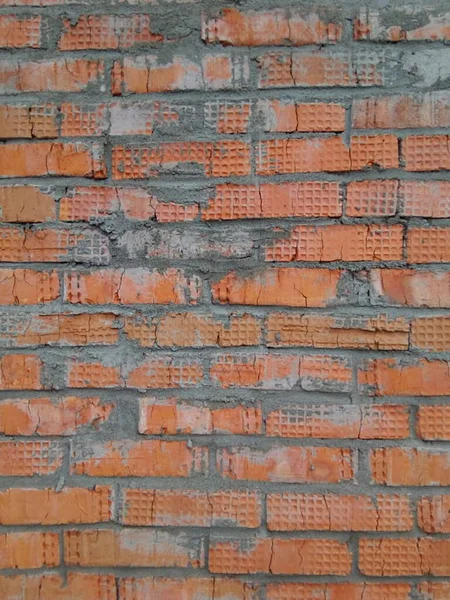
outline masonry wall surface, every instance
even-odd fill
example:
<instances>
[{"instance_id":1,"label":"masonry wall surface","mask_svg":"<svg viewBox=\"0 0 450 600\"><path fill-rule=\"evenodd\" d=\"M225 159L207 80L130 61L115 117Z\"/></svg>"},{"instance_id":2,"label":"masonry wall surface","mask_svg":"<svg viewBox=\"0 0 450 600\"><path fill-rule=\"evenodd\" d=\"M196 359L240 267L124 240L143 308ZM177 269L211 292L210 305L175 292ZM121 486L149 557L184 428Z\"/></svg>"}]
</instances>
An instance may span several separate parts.
<instances>
[{"instance_id":1,"label":"masonry wall surface","mask_svg":"<svg viewBox=\"0 0 450 600\"><path fill-rule=\"evenodd\" d=\"M450 88L450 4L446 2L271 2L264 0L234 2L143 0L0 0L0 137L0 600L445 600L450 598Z\"/></svg>"}]
</instances>

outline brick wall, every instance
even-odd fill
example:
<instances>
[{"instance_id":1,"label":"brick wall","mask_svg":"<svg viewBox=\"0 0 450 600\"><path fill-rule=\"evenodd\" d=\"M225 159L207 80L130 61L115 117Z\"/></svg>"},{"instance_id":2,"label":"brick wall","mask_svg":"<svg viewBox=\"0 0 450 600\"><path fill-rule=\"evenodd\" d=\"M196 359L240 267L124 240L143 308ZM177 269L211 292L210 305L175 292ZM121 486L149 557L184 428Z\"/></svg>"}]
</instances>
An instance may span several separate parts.
<instances>
[{"instance_id":1,"label":"brick wall","mask_svg":"<svg viewBox=\"0 0 450 600\"><path fill-rule=\"evenodd\" d=\"M450 178L450 8L447 2L325 2L321 4L260 0L236 2L141 0L0 0L1 77L0 218L0 600L445 600L450 598Z\"/></svg>"}]
</instances>

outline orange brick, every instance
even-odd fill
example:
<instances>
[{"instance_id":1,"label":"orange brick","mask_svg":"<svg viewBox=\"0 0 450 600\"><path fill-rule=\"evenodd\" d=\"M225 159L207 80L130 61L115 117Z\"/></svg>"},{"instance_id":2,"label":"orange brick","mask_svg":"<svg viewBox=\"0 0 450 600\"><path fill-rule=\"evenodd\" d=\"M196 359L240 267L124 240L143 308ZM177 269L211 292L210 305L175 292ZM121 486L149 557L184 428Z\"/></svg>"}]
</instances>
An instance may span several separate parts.
<instances>
[{"instance_id":1,"label":"orange brick","mask_svg":"<svg viewBox=\"0 0 450 600\"><path fill-rule=\"evenodd\" d=\"M449 364L445 361L422 359L415 360L407 359L386 358L365 361L358 371L358 382L362 391L375 396L441 396L450 394L450 379Z\"/></svg>"},{"instance_id":2,"label":"orange brick","mask_svg":"<svg viewBox=\"0 0 450 600\"><path fill-rule=\"evenodd\" d=\"M346 544L335 540L319 539L289 539L267 538L235 539L219 539L210 541L209 568L213 573L267 573L276 574L335 575L346 575L350 573L352 556Z\"/></svg>"},{"instance_id":3,"label":"orange brick","mask_svg":"<svg viewBox=\"0 0 450 600\"><path fill-rule=\"evenodd\" d=\"M243 387L267 389L291 389L299 382L300 374L299 357L292 355L221 355L213 360L210 370L210 375L213 381L223 388L234 387Z\"/></svg>"},{"instance_id":4,"label":"orange brick","mask_svg":"<svg viewBox=\"0 0 450 600\"><path fill-rule=\"evenodd\" d=\"M345 128L345 109L342 105L331 103L318 103L302 104L276 100L260 100L258 103L258 112L264 123L264 130L270 132L343 132Z\"/></svg>"},{"instance_id":5,"label":"orange brick","mask_svg":"<svg viewBox=\"0 0 450 600\"><path fill-rule=\"evenodd\" d=\"M313 391L350 392L352 377L351 365L348 359L335 356L321 355L305 355L300 358L300 365L301 387L306 390Z\"/></svg>"},{"instance_id":6,"label":"orange brick","mask_svg":"<svg viewBox=\"0 0 450 600\"><path fill-rule=\"evenodd\" d=\"M202 405L197 405L179 400L175 398L164 399L150 398L141 398L140 403L140 416L138 429L139 433L146 434L160 435L193 434L202 435L214 433L227 433L240 435L251 434L260 434L262 430L262 413L260 408L239 406L222 408L212 408Z\"/></svg>"},{"instance_id":7,"label":"orange brick","mask_svg":"<svg viewBox=\"0 0 450 600\"><path fill-rule=\"evenodd\" d=\"M216 53L201 57L194 62L181 55L173 56L170 62L161 64L160 56L155 55L135 56L127 56L121 61L115 61L112 73L112 95L120 95L124 92L137 93L145 93L190 90L216 90L241 89L246 87L249 77L249 65L247 57L239 56L233 56L223 53Z\"/></svg>"},{"instance_id":8,"label":"orange brick","mask_svg":"<svg viewBox=\"0 0 450 600\"><path fill-rule=\"evenodd\" d=\"M328 52L321 49L306 53L294 52L289 53L271 52L264 54L258 58L259 78L258 82L259 88L288 87L359 87L384 85L384 55L379 52L368 53L364 52L342 50L338 52Z\"/></svg>"},{"instance_id":9,"label":"orange brick","mask_svg":"<svg viewBox=\"0 0 450 600\"><path fill-rule=\"evenodd\" d=\"M450 583L442 582L432 582L428 581L426 582L422 582L418 584L417 588L420 595L418 596L419 600L447 600L450 593Z\"/></svg>"},{"instance_id":10,"label":"orange brick","mask_svg":"<svg viewBox=\"0 0 450 600\"><path fill-rule=\"evenodd\" d=\"M346 214L353 217L388 216L394 216L397 211L398 204L399 182L395 180L376 180L372 181L354 181L347 184Z\"/></svg>"},{"instance_id":11,"label":"orange brick","mask_svg":"<svg viewBox=\"0 0 450 600\"><path fill-rule=\"evenodd\" d=\"M0 246L1 260L11 262L86 262L96 264L106 264L110 261L109 244L108 238L97 232L77 229L55 229L45 228L30 230L25 230L19 227L2 227L0 231Z\"/></svg>"},{"instance_id":12,"label":"orange brick","mask_svg":"<svg viewBox=\"0 0 450 600\"><path fill-rule=\"evenodd\" d=\"M299 407L286 407L269 412L266 418L266 431L269 436L296 438L344 438L353 439L401 439L409 437L409 412L406 406L400 405L371 405L367 406L347 405L303 405Z\"/></svg>"},{"instance_id":13,"label":"orange brick","mask_svg":"<svg viewBox=\"0 0 450 600\"><path fill-rule=\"evenodd\" d=\"M102 423L108 420L113 409L114 405L101 403L99 398L72 397L68 396L56 401L47 397L24 399L14 399L4 400L0 405L0 433L8 435L32 436L30 435L47 436L55 435L62 436L74 435L80 430L90 427L98 428Z\"/></svg>"},{"instance_id":14,"label":"orange brick","mask_svg":"<svg viewBox=\"0 0 450 600\"><path fill-rule=\"evenodd\" d=\"M450 540L426 538L401 539L397 538L368 539L362 538L359 542L359 570L366 575L391 577L413 575L430 575L444 576L449 574L450 570L449 554L450 550Z\"/></svg>"},{"instance_id":15,"label":"orange brick","mask_svg":"<svg viewBox=\"0 0 450 600\"><path fill-rule=\"evenodd\" d=\"M32 223L56 220L55 200L49 194L43 193L38 187L17 185L15 186L6 186L0 187L0 222L9 222Z\"/></svg>"},{"instance_id":16,"label":"orange brick","mask_svg":"<svg viewBox=\"0 0 450 600\"><path fill-rule=\"evenodd\" d=\"M355 40L386 41L391 42L425 40L427 41L450 40L450 21L448 13L440 13L436 11L429 11L425 14L419 12L419 7L400 7L390 14L388 19L383 18L381 11L371 8L361 8L359 16L354 25ZM422 14L420 19L417 13Z\"/></svg>"},{"instance_id":17,"label":"orange brick","mask_svg":"<svg viewBox=\"0 0 450 600\"><path fill-rule=\"evenodd\" d=\"M50 573L40 574L24 574L13 576L0 576L0 600L31 600L31 598L38 598L40 593L42 599L49 598L56 600L72 600L78 596L86 600L116 600L116 584L114 576L75 572L68 572L66 579L57 574Z\"/></svg>"},{"instance_id":18,"label":"orange brick","mask_svg":"<svg viewBox=\"0 0 450 600\"><path fill-rule=\"evenodd\" d=\"M423 498L419 501L417 509L418 513L418 522L421 529L428 533L450 533L450 495L442 495L440 496L434 496Z\"/></svg>"},{"instance_id":19,"label":"orange brick","mask_svg":"<svg viewBox=\"0 0 450 600\"><path fill-rule=\"evenodd\" d=\"M289 12L284 9L276 9L268 11L250 11L244 12L234 8L225 8L216 16L209 19L205 13L202 20L202 40L208 43L218 43L235 46L291 45L298 46L312 44L325 44L340 41L342 33L342 25L328 22L321 20L319 15L312 13L305 16L300 12Z\"/></svg>"},{"instance_id":20,"label":"orange brick","mask_svg":"<svg viewBox=\"0 0 450 600\"><path fill-rule=\"evenodd\" d=\"M420 349L441 352L449 351L450 345L450 316L443 316L441 317L424 317L413 319L411 323L411 343L412 347Z\"/></svg>"},{"instance_id":21,"label":"orange brick","mask_svg":"<svg viewBox=\"0 0 450 600\"><path fill-rule=\"evenodd\" d=\"M216 186L216 193L202 213L202 220L223 220L290 217L333 217L342 215L342 209L339 184L331 182L297 182L299 183L263 184L258 186L250 185L220 184Z\"/></svg>"},{"instance_id":22,"label":"orange brick","mask_svg":"<svg viewBox=\"0 0 450 600\"><path fill-rule=\"evenodd\" d=\"M450 273L439 271L416 271L412 269L385 269L381 270L372 270L370 274L372 298L375 304L382 304L434 308L432 307L446 308L450 307Z\"/></svg>"},{"instance_id":23,"label":"orange brick","mask_svg":"<svg viewBox=\"0 0 450 600\"><path fill-rule=\"evenodd\" d=\"M82 362L72 358L67 365L67 382L69 387L78 388L98 388L96 387L113 388L118 387L123 384L123 380L120 368L99 362Z\"/></svg>"},{"instance_id":24,"label":"orange brick","mask_svg":"<svg viewBox=\"0 0 450 600\"><path fill-rule=\"evenodd\" d=\"M28 269L8 269L4 268L0 270L0 305L29 305L47 303L51 302L59 297L60 293L59 279L56 271L39 271Z\"/></svg>"},{"instance_id":25,"label":"orange brick","mask_svg":"<svg viewBox=\"0 0 450 600\"><path fill-rule=\"evenodd\" d=\"M410 486L434 486L438 485L447 486L450 481L450 458L447 451L415 449L407 448L379 448L371 451L370 456L370 463L372 474L372 478L375 483L393 486L405 485Z\"/></svg>"},{"instance_id":26,"label":"orange brick","mask_svg":"<svg viewBox=\"0 0 450 600\"><path fill-rule=\"evenodd\" d=\"M272 482L303 483L322 482L335 483L352 480L354 473L354 459L351 450L343 448L332 448L320 447L312 448L295 446L283 447L273 447L268 450L256 450L249 447L242 446L225 449L219 449L217 456L217 468L222 477L235 480L274 481Z\"/></svg>"},{"instance_id":27,"label":"orange brick","mask_svg":"<svg viewBox=\"0 0 450 600\"><path fill-rule=\"evenodd\" d=\"M42 18L38 16L23 17L11 15L2 15L0 18L0 47L5 48L40 48L42 45L42 31L43 27Z\"/></svg>"},{"instance_id":28,"label":"orange brick","mask_svg":"<svg viewBox=\"0 0 450 600\"><path fill-rule=\"evenodd\" d=\"M205 474L207 470L208 451L206 447L193 447L184 441L171 441L149 440L136 442L129 440L120 441L116 440L108 442L98 442L90 445L90 456L86 457L84 443L75 442L72 450L71 467L72 473L78 475L88 475L94 477L126 477L130 476L141 477L186 477L197 474Z\"/></svg>"},{"instance_id":29,"label":"orange brick","mask_svg":"<svg viewBox=\"0 0 450 600\"><path fill-rule=\"evenodd\" d=\"M0 93L16 94L30 92L80 92L89 88L99 89L104 79L104 61L66 58L49 59L30 61L12 58L0 61L0 69L3 75L0 85Z\"/></svg>"},{"instance_id":30,"label":"orange brick","mask_svg":"<svg viewBox=\"0 0 450 600\"><path fill-rule=\"evenodd\" d=\"M13 488L0 492L0 524L5 525L25 525L29 524L50 525L77 523L93 523L109 521L112 515L111 510L112 504L111 500L112 492L111 488L105 486L97 487L91 490L86 488L66 488L58 492L52 489L27 489Z\"/></svg>"},{"instance_id":31,"label":"orange brick","mask_svg":"<svg viewBox=\"0 0 450 600\"><path fill-rule=\"evenodd\" d=\"M225 304L243 304L257 306L262 305L307 307L323 307L337 299L338 285L341 275L340 270L308 269L282 268L273 268L245 277L240 277L236 272L232 272L216 283L212 284L212 291L213 301Z\"/></svg>"},{"instance_id":32,"label":"orange brick","mask_svg":"<svg viewBox=\"0 0 450 600\"><path fill-rule=\"evenodd\" d=\"M101 179L106 177L106 166L104 161L103 146L94 142L85 142L65 143L35 142L37 143L8 144L0 146L0 177L69 176Z\"/></svg>"},{"instance_id":33,"label":"orange brick","mask_svg":"<svg viewBox=\"0 0 450 600\"><path fill-rule=\"evenodd\" d=\"M409 228L407 235L407 263L427 263L450 262L450 228L436 227Z\"/></svg>"},{"instance_id":34,"label":"orange brick","mask_svg":"<svg viewBox=\"0 0 450 600\"><path fill-rule=\"evenodd\" d=\"M339 316L289 313L272 313L266 318L267 343L268 347L290 347L294 346L325 348L354 348L382 350L409 350L409 322L402 317L392 318L384 314L373 316L356 315L348 316Z\"/></svg>"},{"instance_id":35,"label":"orange brick","mask_svg":"<svg viewBox=\"0 0 450 600\"><path fill-rule=\"evenodd\" d=\"M331 583L268 583L266 587L266 594L267 600L359 600L382 600L385 598L391 600L410 600L411 585L402 583L387 584L366 582L360 583Z\"/></svg>"},{"instance_id":36,"label":"orange brick","mask_svg":"<svg viewBox=\"0 0 450 600\"><path fill-rule=\"evenodd\" d=\"M249 491L230 491L206 492L194 490L158 490L126 489L123 493L123 512L121 521L127 525L147 526L208 527L232 527L255 528L261 524L261 497L257 492Z\"/></svg>"},{"instance_id":37,"label":"orange brick","mask_svg":"<svg viewBox=\"0 0 450 600\"><path fill-rule=\"evenodd\" d=\"M81 272L70 272L65 274L65 301L75 304L195 304L201 292L200 281L196 276L189 277L181 270L172 268L160 273L156 269L152 270L141 268L129 268L125 269L108 269L93 271L89 273Z\"/></svg>"},{"instance_id":38,"label":"orange brick","mask_svg":"<svg viewBox=\"0 0 450 600\"><path fill-rule=\"evenodd\" d=\"M300 225L291 230L289 237L278 239L266 249L266 260L280 262L305 261L325 262L342 261L384 261L403 260L403 227L399 225L374 225L333 225L320 227L316 226Z\"/></svg>"},{"instance_id":39,"label":"orange brick","mask_svg":"<svg viewBox=\"0 0 450 600\"><path fill-rule=\"evenodd\" d=\"M401 181L399 184L399 192L400 198L399 207L401 216L411 216L441 218L445 218L450 216L450 182L442 181Z\"/></svg>"},{"instance_id":40,"label":"orange brick","mask_svg":"<svg viewBox=\"0 0 450 600\"><path fill-rule=\"evenodd\" d=\"M47 475L55 473L62 467L63 461L63 453L64 449L60 442L40 441L29 441L25 442L19 441L2 441L0 444L0 475L5 476L24 476Z\"/></svg>"},{"instance_id":41,"label":"orange brick","mask_svg":"<svg viewBox=\"0 0 450 600\"><path fill-rule=\"evenodd\" d=\"M4 104L0 106L0 137L6 139L13 138L54 138L58 136L58 128L56 119L57 115L57 107L53 104L31 105L33 106Z\"/></svg>"},{"instance_id":42,"label":"orange brick","mask_svg":"<svg viewBox=\"0 0 450 600\"><path fill-rule=\"evenodd\" d=\"M446 91L439 91L410 96L395 96L364 99L357 99L353 101L352 110L352 127L359 129L388 129L450 127L450 94Z\"/></svg>"},{"instance_id":43,"label":"orange brick","mask_svg":"<svg viewBox=\"0 0 450 600\"><path fill-rule=\"evenodd\" d=\"M69 19L63 19L63 25L64 29L59 40L58 49L63 50L110 49L131 48L136 45L147 44L162 41L164 36L151 32L149 14L135 14L128 16L104 15L81 15L75 24Z\"/></svg>"},{"instance_id":44,"label":"orange brick","mask_svg":"<svg viewBox=\"0 0 450 600\"><path fill-rule=\"evenodd\" d=\"M200 599L211 600L231 600L231 598L238 600L256 600L260 598L259 588L257 584L243 582L236 579L228 579L212 577L174 579L146 577L140 578L128 577L119 579L118 588L121 600L147 600L152 594L155 598L183 598L183 600L196 600Z\"/></svg>"},{"instance_id":45,"label":"orange brick","mask_svg":"<svg viewBox=\"0 0 450 600\"><path fill-rule=\"evenodd\" d=\"M15 354L8 354L0 357L0 390L39 390L43 388L41 381L42 362L39 357L35 355Z\"/></svg>"},{"instance_id":46,"label":"orange brick","mask_svg":"<svg viewBox=\"0 0 450 600\"><path fill-rule=\"evenodd\" d=\"M113 147L112 161L113 179L117 180L132 179L144 179L167 173L181 172L188 175L203 175L207 177L226 177L236 175L249 175L251 170L250 161L250 149L248 143L240 140L225 140L216 142L170 142L157 145L138 146L130 144L126 146L119 145Z\"/></svg>"},{"instance_id":47,"label":"orange brick","mask_svg":"<svg viewBox=\"0 0 450 600\"><path fill-rule=\"evenodd\" d=\"M37 569L43 567L54 567L60 564L59 555L59 541L57 533L45 532L9 532L0 534L0 569Z\"/></svg>"},{"instance_id":48,"label":"orange brick","mask_svg":"<svg viewBox=\"0 0 450 600\"><path fill-rule=\"evenodd\" d=\"M407 531L412 529L413 523L413 516L407 496L391 496L379 494L373 499L367 496L349 496L333 494L306 494L285 493L281 494L269 494L267 498L267 521L269 530L282 531L311 530L324 531Z\"/></svg>"},{"instance_id":49,"label":"orange brick","mask_svg":"<svg viewBox=\"0 0 450 600\"><path fill-rule=\"evenodd\" d=\"M130 566L135 567L183 567L198 568L204 566L204 543L201 537L189 535L184 533L172 533L150 530L129 528L120 530L100 530L66 531L64 535L64 550L65 562L70 565L106 567Z\"/></svg>"},{"instance_id":50,"label":"orange brick","mask_svg":"<svg viewBox=\"0 0 450 600\"><path fill-rule=\"evenodd\" d=\"M107 110L105 104L95 105L83 105L68 103L63 103L59 109L62 115L61 130L61 135L70 137L89 136L101 136L107 132L108 125L107 120Z\"/></svg>"},{"instance_id":51,"label":"orange brick","mask_svg":"<svg viewBox=\"0 0 450 600\"><path fill-rule=\"evenodd\" d=\"M417 432L420 437L425 440L450 440L450 405L432 405L428 406L419 406L417 416Z\"/></svg>"},{"instance_id":52,"label":"orange brick","mask_svg":"<svg viewBox=\"0 0 450 600\"><path fill-rule=\"evenodd\" d=\"M443 135L421 135L419 136L408 136L403 143L403 154L405 162L405 169L408 171L422 171L427 172L443 170L450 170L450 147L449 136Z\"/></svg>"},{"instance_id":53,"label":"orange brick","mask_svg":"<svg viewBox=\"0 0 450 600\"><path fill-rule=\"evenodd\" d=\"M169 356L165 356L157 358L149 358L145 359L136 367L130 371L125 376L125 384L127 388L148 389L160 388L164 389L181 388L186 388L199 385L203 378L203 367L200 361L187 358L181 358Z\"/></svg>"}]
</instances>

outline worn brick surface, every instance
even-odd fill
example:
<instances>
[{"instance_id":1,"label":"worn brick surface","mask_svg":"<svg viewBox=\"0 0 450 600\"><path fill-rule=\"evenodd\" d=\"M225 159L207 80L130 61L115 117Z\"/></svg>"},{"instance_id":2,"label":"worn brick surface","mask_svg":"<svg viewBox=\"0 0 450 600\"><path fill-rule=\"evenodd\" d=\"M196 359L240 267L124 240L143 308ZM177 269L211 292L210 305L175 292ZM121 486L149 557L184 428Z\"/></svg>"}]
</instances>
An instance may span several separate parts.
<instances>
[{"instance_id":1,"label":"worn brick surface","mask_svg":"<svg viewBox=\"0 0 450 600\"><path fill-rule=\"evenodd\" d=\"M446 600L450 599L450 8L445 0L291 1L287 0L0 0L0 471L0 600Z\"/></svg>"}]
</instances>

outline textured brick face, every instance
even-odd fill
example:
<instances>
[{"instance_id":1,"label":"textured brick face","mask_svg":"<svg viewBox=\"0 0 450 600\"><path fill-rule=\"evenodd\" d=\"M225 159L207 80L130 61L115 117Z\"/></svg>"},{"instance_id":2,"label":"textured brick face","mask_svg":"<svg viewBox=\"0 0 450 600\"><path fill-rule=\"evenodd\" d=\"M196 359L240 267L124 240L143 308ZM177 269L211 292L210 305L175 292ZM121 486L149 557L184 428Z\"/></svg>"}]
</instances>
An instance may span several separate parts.
<instances>
[{"instance_id":1,"label":"textured brick face","mask_svg":"<svg viewBox=\"0 0 450 600\"><path fill-rule=\"evenodd\" d=\"M450 600L450 9L446 1L318 2L278 0L0 0L0 305L0 600Z\"/></svg>"}]
</instances>

